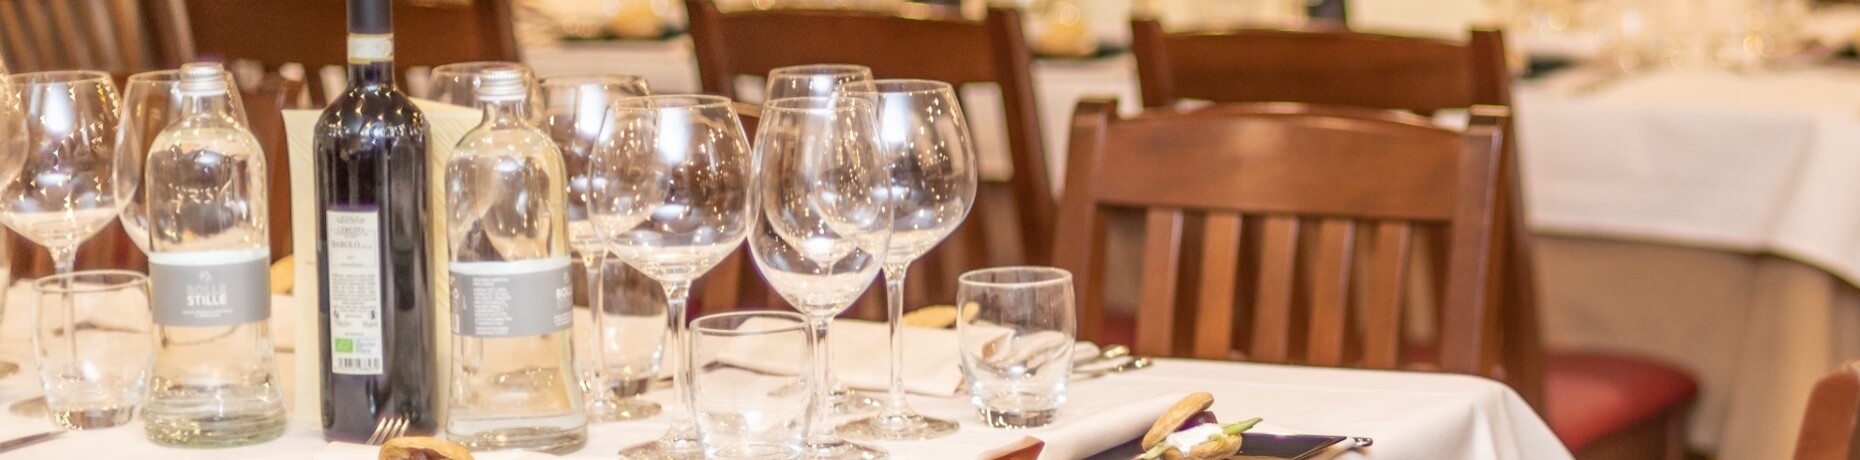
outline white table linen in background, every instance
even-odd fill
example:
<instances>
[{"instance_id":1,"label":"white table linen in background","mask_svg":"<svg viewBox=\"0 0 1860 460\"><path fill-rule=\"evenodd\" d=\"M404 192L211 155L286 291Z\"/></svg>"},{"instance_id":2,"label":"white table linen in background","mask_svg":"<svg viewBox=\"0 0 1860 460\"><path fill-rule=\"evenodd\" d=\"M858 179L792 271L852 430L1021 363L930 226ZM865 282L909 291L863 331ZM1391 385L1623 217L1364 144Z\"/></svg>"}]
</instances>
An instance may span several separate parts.
<instances>
[{"instance_id":1,"label":"white table linen in background","mask_svg":"<svg viewBox=\"0 0 1860 460\"><path fill-rule=\"evenodd\" d=\"M1456 375L1329 369L1164 359L1150 369L1073 383L1068 403L1053 426L1034 430L1002 430L983 427L966 399L913 396L912 404L924 413L961 421L964 426L956 435L927 442L880 443L899 460L942 460L974 458L990 450L1020 442L1027 436L1042 437L1053 443L1092 438L1135 438L1174 396L1193 391L1210 391L1217 397L1213 410L1229 421L1262 416L1275 429L1291 432L1373 437L1376 446L1342 458L1385 459L1560 459L1570 458L1542 421L1511 390L1492 380ZM8 454L24 458L247 459L361 460L374 458L374 447L324 443L316 427L295 416L284 437L264 444L228 449L179 449L156 446L145 440L140 421L116 428L69 433L58 439ZM39 394L30 359L25 309L7 308L0 331L0 358L25 363L26 371L0 381L0 404L7 404ZM609 458L621 447L652 439L664 430L664 417L637 422L592 425L588 446L568 458ZM55 429L48 421L0 414L0 440ZM289 385L292 353L280 353L280 381ZM481 456L487 459L554 458L541 454L497 453ZM1069 441L1042 458L1076 458ZM8 308L26 303L23 292L17 286L9 297ZM670 397L665 390L647 394L656 399ZM274 322L291 317L274 313ZM291 410L317 410L312 406Z\"/></svg>"}]
</instances>

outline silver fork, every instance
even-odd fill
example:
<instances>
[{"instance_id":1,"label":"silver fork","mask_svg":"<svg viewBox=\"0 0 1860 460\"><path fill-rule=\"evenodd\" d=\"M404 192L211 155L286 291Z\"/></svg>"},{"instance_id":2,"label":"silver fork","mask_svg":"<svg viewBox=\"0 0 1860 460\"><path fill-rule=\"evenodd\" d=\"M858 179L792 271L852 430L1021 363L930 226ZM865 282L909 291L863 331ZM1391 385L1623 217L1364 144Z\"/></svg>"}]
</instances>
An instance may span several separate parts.
<instances>
[{"instance_id":1,"label":"silver fork","mask_svg":"<svg viewBox=\"0 0 1860 460\"><path fill-rule=\"evenodd\" d=\"M409 422L405 416L397 415L389 415L382 418L378 419L376 428L373 433L367 441L367 444L374 445L381 445L392 439L402 436L405 432L408 426Z\"/></svg>"}]
</instances>

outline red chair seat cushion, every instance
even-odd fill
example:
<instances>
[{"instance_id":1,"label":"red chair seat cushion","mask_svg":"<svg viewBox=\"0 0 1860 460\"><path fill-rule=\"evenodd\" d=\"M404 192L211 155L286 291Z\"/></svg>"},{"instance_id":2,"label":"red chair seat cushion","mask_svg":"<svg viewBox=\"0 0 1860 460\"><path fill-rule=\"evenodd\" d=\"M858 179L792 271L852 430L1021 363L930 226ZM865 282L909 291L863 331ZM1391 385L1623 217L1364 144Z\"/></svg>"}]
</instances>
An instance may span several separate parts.
<instances>
[{"instance_id":1,"label":"red chair seat cushion","mask_svg":"<svg viewBox=\"0 0 1860 460\"><path fill-rule=\"evenodd\" d=\"M1661 416L1675 408L1690 404L1697 396L1697 381L1685 371L1650 359L1618 354L1591 352L1550 352L1546 358L1546 421L1570 450L1579 450L1607 436Z\"/></svg>"}]
</instances>

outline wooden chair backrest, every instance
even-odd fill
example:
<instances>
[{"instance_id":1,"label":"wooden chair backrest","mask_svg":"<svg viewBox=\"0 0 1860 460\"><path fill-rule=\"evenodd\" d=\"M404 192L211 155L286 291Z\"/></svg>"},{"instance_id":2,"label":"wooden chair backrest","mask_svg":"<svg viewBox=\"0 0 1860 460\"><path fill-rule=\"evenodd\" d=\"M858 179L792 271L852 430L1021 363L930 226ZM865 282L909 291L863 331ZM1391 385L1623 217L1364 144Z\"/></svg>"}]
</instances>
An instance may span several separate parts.
<instances>
[{"instance_id":1,"label":"wooden chair backrest","mask_svg":"<svg viewBox=\"0 0 1860 460\"><path fill-rule=\"evenodd\" d=\"M1503 34L1495 30L1473 29L1465 42L1355 32L1330 24L1302 30L1243 29L1213 32L1166 33L1156 20L1140 19L1132 21L1133 47L1145 106L1169 107L1186 98L1220 102L1301 102L1411 111L1422 114L1477 105L1510 106L1510 83ZM1541 410L1543 395L1543 362L1530 234L1525 225L1513 124L1508 124L1499 162L1492 287L1487 294L1508 313L1499 339L1491 344L1501 349L1508 378L1525 399ZM1435 249L1444 246L1444 235L1429 233L1422 235ZM1446 258L1436 250L1430 254L1436 262Z\"/></svg>"},{"instance_id":2,"label":"wooden chair backrest","mask_svg":"<svg viewBox=\"0 0 1860 460\"><path fill-rule=\"evenodd\" d=\"M1054 250L1059 266L1072 271L1078 288L1082 337L1095 338L1104 319L1105 232L1109 212L1132 208L1145 214L1135 353L1220 359L1242 356L1251 361L1392 369L1402 364L1402 302L1411 241L1419 227L1444 226L1452 236L1440 345L1444 370L1482 375L1496 359L1483 344L1494 337L1488 327L1494 317L1485 295L1497 149L1505 119L1502 108L1482 110L1466 133L1433 127L1420 118L1382 111L1283 104L1219 105L1189 112L1153 111L1127 120L1115 116L1115 101L1082 101L1073 120L1066 186ZM1244 232L1259 232L1258 238L1242 238Z\"/></svg>"},{"instance_id":3,"label":"wooden chair backrest","mask_svg":"<svg viewBox=\"0 0 1860 460\"><path fill-rule=\"evenodd\" d=\"M193 51L201 58L227 61L256 61L271 70L290 62L304 65L312 75L325 66L346 66L346 3L336 0L186 0L186 22ZM396 37L395 63L399 71L418 66L429 67L466 61L518 61L510 0L475 0L468 3L400 0L394 6L394 24ZM317 78L309 78L312 93L320 103L326 100L327 93Z\"/></svg>"},{"instance_id":4,"label":"wooden chair backrest","mask_svg":"<svg viewBox=\"0 0 1860 460\"><path fill-rule=\"evenodd\" d=\"M150 24L139 1L41 0L0 0L0 53L14 72L86 69L120 73L132 73L155 67L154 51L149 44Z\"/></svg>"},{"instance_id":5,"label":"wooden chair backrest","mask_svg":"<svg viewBox=\"0 0 1860 460\"><path fill-rule=\"evenodd\" d=\"M986 20L974 21L952 18L919 18L865 11L781 9L724 13L710 0L686 1L691 20L691 36L697 51L699 75L705 91L735 97L737 76L761 76L780 66L823 63L868 65L877 78L916 78L945 81L958 86L980 83L999 84L1007 120L1008 153L1015 172L1007 188L985 186L970 220L940 247L924 257L913 274L906 300L907 306L954 301L955 279L964 270L1002 261L1014 263L1044 263L1055 209L1033 89L1031 58L1017 11L1002 9L989 10ZM1016 235L993 238L983 228L1012 228ZM985 218L1004 215L1002 225L985 225Z\"/></svg>"},{"instance_id":6,"label":"wooden chair backrest","mask_svg":"<svg viewBox=\"0 0 1860 460\"><path fill-rule=\"evenodd\" d=\"M1820 380L1812 390L1793 458L1797 460L1860 460L1860 361L1846 365Z\"/></svg>"}]
</instances>

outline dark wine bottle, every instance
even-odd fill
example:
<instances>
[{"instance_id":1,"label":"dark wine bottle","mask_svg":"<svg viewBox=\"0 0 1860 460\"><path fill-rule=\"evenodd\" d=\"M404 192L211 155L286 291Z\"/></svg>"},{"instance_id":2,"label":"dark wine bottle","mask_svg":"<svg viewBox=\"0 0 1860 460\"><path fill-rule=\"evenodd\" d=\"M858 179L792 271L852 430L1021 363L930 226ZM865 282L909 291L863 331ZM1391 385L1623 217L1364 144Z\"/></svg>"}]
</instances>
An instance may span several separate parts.
<instances>
[{"instance_id":1,"label":"dark wine bottle","mask_svg":"<svg viewBox=\"0 0 1860 460\"><path fill-rule=\"evenodd\" d=\"M391 0L348 0L348 89L325 109L315 129L315 170L317 185L317 242L321 352L322 426L326 440L363 443L376 433L399 434L392 428L404 423L406 435L431 435L436 429L433 395L435 366L433 293L428 271L427 147L428 125L424 115L394 85Z\"/></svg>"}]
</instances>

